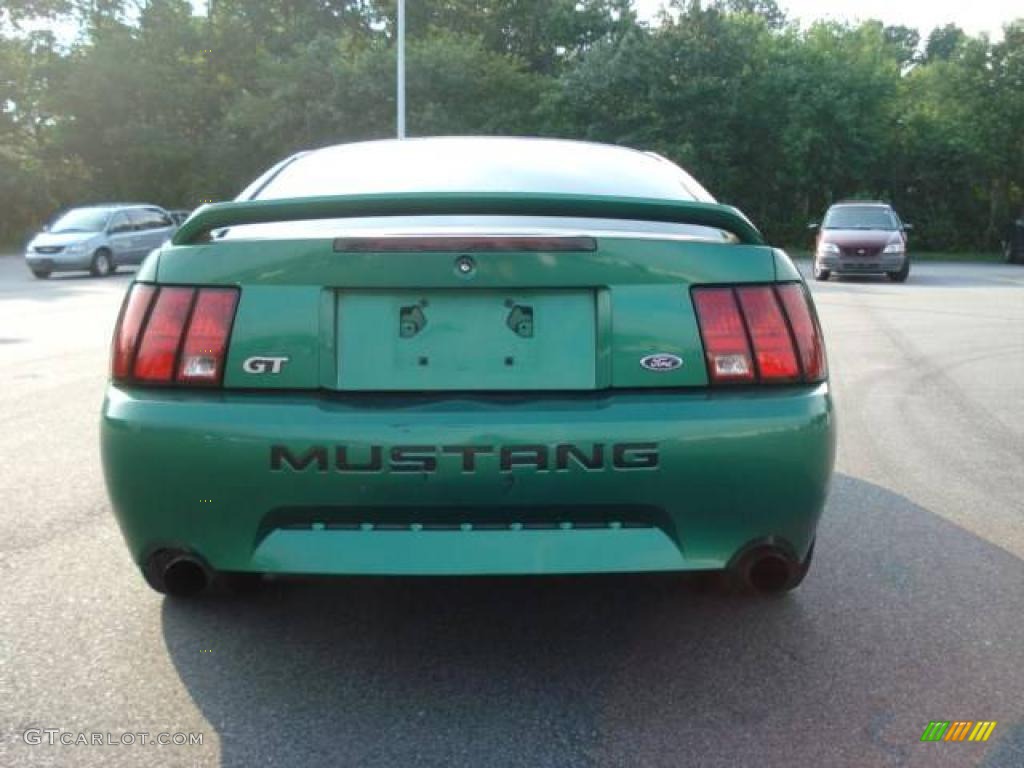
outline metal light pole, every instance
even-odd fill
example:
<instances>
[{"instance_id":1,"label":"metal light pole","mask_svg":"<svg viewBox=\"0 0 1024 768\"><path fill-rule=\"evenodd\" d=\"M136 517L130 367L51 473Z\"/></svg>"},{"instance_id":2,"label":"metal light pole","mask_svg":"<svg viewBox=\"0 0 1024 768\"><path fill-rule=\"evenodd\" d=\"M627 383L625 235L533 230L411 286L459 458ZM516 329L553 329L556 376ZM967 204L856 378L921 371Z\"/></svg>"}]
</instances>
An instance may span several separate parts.
<instances>
[{"instance_id":1,"label":"metal light pole","mask_svg":"<svg viewBox=\"0 0 1024 768\"><path fill-rule=\"evenodd\" d=\"M397 122L397 135L398 139L404 139L406 134L405 117L405 0L398 0L397 13Z\"/></svg>"}]
</instances>

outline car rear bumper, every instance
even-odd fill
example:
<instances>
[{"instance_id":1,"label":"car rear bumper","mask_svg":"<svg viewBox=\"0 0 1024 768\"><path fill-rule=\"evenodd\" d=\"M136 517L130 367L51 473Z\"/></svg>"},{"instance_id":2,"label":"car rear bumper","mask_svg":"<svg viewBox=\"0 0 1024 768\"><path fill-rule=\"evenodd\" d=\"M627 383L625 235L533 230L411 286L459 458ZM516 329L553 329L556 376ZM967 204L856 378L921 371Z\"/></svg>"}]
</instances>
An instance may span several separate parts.
<instances>
[{"instance_id":1,"label":"car rear bumper","mask_svg":"<svg viewBox=\"0 0 1024 768\"><path fill-rule=\"evenodd\" d=\"M896 272L903 268L906 258L905 254L885 254L863 259L852 259L829 254L816 256L819 269L824 269L837 274L862 274Z\"/></svg>"},{"instance_id":2,"label":"car rear bumper","mask_svg":"<svg viewBox=\"0 0 1024 768\"><path fill-rule=\"evenodd\" d=\"M25 252L25 260L30 269L34 271L45 271L49 272L71 270L88 269L91 264L91 251L71 254L64 252L48 254L40 254L32 252Z\"/></svg>"},{"instance_id":3,"label":"car rear bumper","mask_svg":"<svg viewBox=\"0 0 1024 768\"><path fill-rule=\"evenodd\" d=\"M714 393L654 391L565 395L420 397L392 395L341 397L306 393L205 393L109 388L103 407L101 439L105 476L114 511L134 559L140 564L160 548L190 550L219 570L330 574L516 574L694 570L722 568L750 542L771 541L802 559L810 547L826 496L834 460L835 420L827 383L814 387Z\"/></svg>"}]
</instances>

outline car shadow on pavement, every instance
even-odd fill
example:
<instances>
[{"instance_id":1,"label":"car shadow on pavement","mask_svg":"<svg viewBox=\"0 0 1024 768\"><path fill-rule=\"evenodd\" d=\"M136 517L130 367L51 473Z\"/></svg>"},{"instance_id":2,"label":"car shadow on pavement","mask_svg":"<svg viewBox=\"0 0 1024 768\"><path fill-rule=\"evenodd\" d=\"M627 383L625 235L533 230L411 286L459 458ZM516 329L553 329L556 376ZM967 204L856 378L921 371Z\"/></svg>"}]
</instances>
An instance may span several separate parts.
<instances>
[{"instance_id":1,"label":"car shadow on pavement","mask_svg":"<svg viewBox=\"0 0 1024 768\"><path fill-rule=\"evenodd\" d=\"M726 597L698 588L697 581L668 575L544 578L280 580L251 597L183 602L165 599L162 611L164 641L182 682L220 739L222 765L441 766L676 766L801 765L916 766L1024 764L1024 647L1020 634L1024 605L1024 561L882 487L839 474L819 534L816 561L804 586L789 596L766 598ZM921 744L922 729L935 720L997 720L991 743Z\"/></svg>"}]
</instances>

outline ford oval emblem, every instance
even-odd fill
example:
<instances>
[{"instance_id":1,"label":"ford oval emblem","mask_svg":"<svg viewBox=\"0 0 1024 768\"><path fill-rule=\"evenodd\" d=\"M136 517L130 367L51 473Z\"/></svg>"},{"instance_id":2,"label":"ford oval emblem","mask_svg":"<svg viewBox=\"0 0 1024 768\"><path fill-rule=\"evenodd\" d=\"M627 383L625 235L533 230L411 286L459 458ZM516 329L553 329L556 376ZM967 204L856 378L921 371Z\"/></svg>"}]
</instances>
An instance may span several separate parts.
<instances>
[{"instance_id":1,"label":"ford oval emblem","mask_svg":"<svg viewBox=\"0 0 1024 768\"><path fill-rule=\"evenodd\" d=\"M683 360L679 357L675 355L663 353L649 355L644 357L640 361L641 367L651 371L661 372L674 370L682 366Z\"/></svg>"}]
</instances>

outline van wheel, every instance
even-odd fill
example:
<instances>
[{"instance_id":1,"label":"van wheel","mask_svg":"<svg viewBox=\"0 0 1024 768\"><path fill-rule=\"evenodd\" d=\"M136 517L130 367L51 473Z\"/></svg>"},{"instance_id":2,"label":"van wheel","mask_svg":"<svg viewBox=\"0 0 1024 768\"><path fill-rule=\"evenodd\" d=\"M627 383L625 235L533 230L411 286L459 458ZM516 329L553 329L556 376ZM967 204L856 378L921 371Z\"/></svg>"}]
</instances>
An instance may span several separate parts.
<instances>
[{"instance_id":1,"label":"van wheel","mask_svg":"<svg viewBox=\"0 0 1024 768\"><path fill-rule=\"evenodd\" d=\"M47 270L40 270L32 269L31 271L35 278L40 279L48 279L51 275L51 271Z\"/></svg>"},{"instance_id":2,"label":"van wheel","mask_svg":"<svg viewBox=\"0 0 1024 768\"><path fill-rule=\"evenodd\" d=\"M108 276L114 272L116 268L113 262L110 251L102 247L96 251L92 259L90 268L90 272L93 276L100 277L104 277Z\"/></svg>"},{"instance_id":3,"label":"van wheel","mask_svg":"<svg viewBox=\"0 0 1024 768\"><path fill-rule=\"evenodd\" d=\"M813 271L813 275L815 280L822 281L828 281L831 275L831 271L827 269L820 268L815 264Z\"/></svg>"},{"instance_id":4,"label":"van wheel","mask_svg":"<svg viewBox=\"0 0 1024 768\"><path fill-rule=\"evenodd\" d=\"M910 271L910 259L906 259L902 268L895 272L890 272L886 274L890 281L901 283L905 282L908 278Z\"/></svg>"},{"instance_id":5,"label":"van wheel","mask_svg":"<svg viewBox=\"0 0 1024 768\"><path fill-rule=\"evenodd\" d=\"M1018 250L1015 252L1014 242L1008 240L1004 245L1004 258L1006 262L1011 264L1018 263L1024 263L1024 250Z\"/></svg>"}]
</instances>

